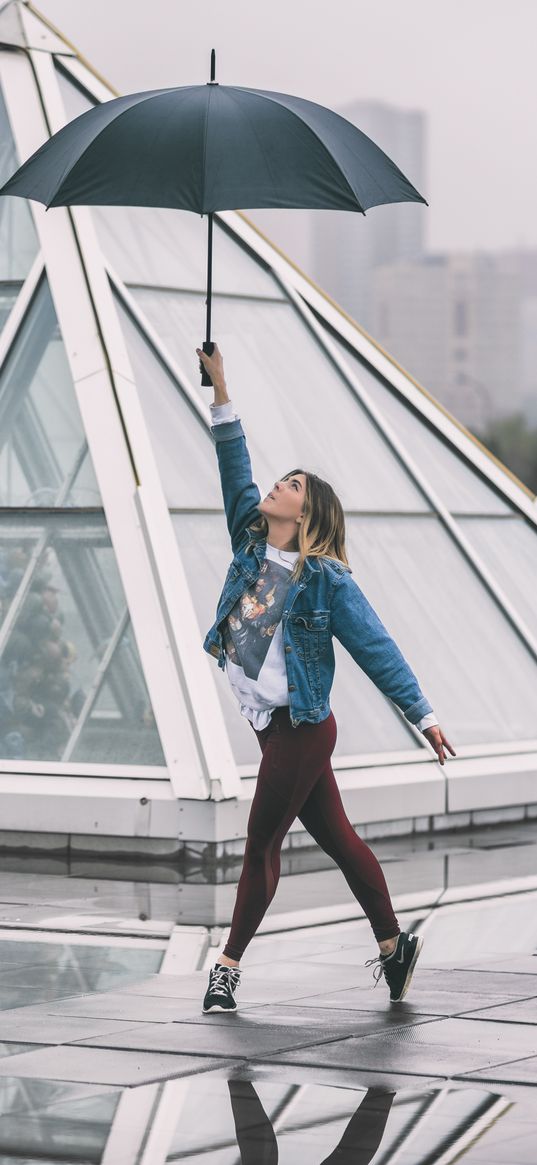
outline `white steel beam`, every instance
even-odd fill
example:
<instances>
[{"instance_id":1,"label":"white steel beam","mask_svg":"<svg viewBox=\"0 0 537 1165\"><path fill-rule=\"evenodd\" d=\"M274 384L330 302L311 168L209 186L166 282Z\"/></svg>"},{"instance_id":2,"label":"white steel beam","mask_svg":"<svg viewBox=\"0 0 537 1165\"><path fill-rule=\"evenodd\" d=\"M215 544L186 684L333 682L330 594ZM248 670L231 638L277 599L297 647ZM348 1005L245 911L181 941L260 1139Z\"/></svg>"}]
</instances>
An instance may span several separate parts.
<instances>
[{"instance_id":1,"label":"white steel beam","mask_svg":"<svg viewBox=\"0 0 537 1165\"><path fill-rule=\"evenodd\" d=\"M83 422L103 500L116 559L128 603L144 672L171 780L176 795L207 797L211 785L205 756L200 755L188 717L147 548L136 508L136 488L142 474L157 496L160 486L118 321L88 211L79 207L76 216L62 207L47 213L41 205L32 206ZM49 54L37 53L30 62L20 54L7 54L3 67L4 95L20 158L32 153L48 135L31 66L38 81L51 131L58 129L65 119L52 59ZM154 508L166 508L161 489ZM170 540L176 546L170 520Z\"/></svg>"}]
</instances>

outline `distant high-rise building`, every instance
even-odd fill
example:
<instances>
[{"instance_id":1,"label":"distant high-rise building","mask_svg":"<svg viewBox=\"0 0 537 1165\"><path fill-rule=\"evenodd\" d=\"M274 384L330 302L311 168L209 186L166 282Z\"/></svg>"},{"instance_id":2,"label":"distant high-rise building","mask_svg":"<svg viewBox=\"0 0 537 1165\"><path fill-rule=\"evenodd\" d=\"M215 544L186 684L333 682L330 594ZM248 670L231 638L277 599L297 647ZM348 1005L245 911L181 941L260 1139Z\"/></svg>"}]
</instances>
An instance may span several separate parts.
<instances>
[{"instance_id":1,"label":"distant high-rise building","mask_svg":"<svg viewBox=\"0 0 537 1165\"><path fill-rule=\"evenodd\" d=\"M418 203L400 203L370 208L365 217L356 213L331 211L310 213L309 220L311 235L311 274L358 323L370 331L372 323L372 273L379 265L403 260L414 261L424 253L424 234L427 208ZM388 154L425 198L425 115L419 111L407 111L380 102L357 101L337 111L360 129Z\"/></svg>"},{"instance_id":2,"label":"distant high-rise building","mask_svg":"<svg viewBox=\"0 0 537 1165\"><path fill-rule=\"evenodd\" d=\"M519 258L515 253L468 253L447 255L429 255L417 262L402 262L379 267L373 275L373 336L384 346L457 417L471 429L482 430L492 416L501 417L522 407L523 394L521 370L521 308L523 291Z\"/></svg>"}]
</instances>

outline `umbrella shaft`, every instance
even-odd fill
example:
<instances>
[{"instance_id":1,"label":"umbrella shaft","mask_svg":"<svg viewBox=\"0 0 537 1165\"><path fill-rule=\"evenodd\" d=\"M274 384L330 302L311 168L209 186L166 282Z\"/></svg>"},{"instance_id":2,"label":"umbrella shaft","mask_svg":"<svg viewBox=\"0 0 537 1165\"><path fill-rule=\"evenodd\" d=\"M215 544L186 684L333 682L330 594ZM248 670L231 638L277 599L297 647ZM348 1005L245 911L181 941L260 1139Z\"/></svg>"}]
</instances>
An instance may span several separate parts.
<instances>
[{"instance_id":1,"label":"umbrella shaft","mask_svg":"<svg viewBox=\"0 0 537 1165\"><path fill-rule=\"evenodd\" d=\"M207 280L206 321L206 341L209 342L211 337L211 311L212 289L212 252L213 230L213 213L209 211L208 218L208 241L207 264Z\"/></svg>"}]
</instances>

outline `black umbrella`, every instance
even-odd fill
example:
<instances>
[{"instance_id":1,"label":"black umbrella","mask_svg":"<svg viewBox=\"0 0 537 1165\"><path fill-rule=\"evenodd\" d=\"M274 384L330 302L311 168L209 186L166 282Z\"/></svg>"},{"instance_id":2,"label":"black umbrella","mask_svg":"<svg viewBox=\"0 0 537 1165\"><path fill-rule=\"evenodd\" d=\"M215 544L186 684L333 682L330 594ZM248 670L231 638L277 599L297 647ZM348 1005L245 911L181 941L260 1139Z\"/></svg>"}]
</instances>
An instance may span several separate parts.
<instances>
[{"instance_id":1,"label":"black umbrella","mask_svg":"<svg viewBox=\"0 0 537 1165\"><path fill-rule=\"evenodd\" d=\"M35 199L48 207L74 205L128 205L178 208L208 215L208 249L206 339L202 349L211 355L212 235L213 211L256 208L324 208L361 212L375 205L407 201L427 203L388 156L355 126L328 108L291 95L234 86L220 86L215 80L215 51L211 55L211 81L205 85L176 87L132 94L107 101L80 115L45 142L0 189L0 193ZM203 385L212 383L200 364Z\"/></svg>"}]
</instances>

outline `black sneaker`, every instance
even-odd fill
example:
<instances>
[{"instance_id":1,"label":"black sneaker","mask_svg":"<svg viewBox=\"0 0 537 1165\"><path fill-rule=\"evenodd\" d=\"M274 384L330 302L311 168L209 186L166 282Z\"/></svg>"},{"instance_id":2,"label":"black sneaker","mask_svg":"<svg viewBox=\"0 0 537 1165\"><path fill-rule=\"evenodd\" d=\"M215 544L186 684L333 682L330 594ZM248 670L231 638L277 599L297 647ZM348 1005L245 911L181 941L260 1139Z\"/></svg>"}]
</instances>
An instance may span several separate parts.
<instances>
[{"instance_id":1,"label":"black sneaker","mask_svg":"<svg viewBox=\"0 0 537 1165\"><path fill-rule=\"evenodd\" d=\"M203 1003L203 1012L233 1012L237 1010L237 1005L234 997L234 993L240 984L240 969L217 963L210 972L208 988Z\"/></svg>"},{"instance_id":2,"label":"black sneaker","mask_svg":"<svg viewBox=\"0 0 537 1165\"><path fill-rule=\"evenodd\" d=\"M411 982L416 962L423 945L423 938L410 933L401 932L398 936L397 944L393 953L388 956L381 955L375 959L367 961L366 966L377 964L374 976L377 984L383 974L390 989L390 1002L400 1002L407 992Z\"/></svg>"}]
</instances>

